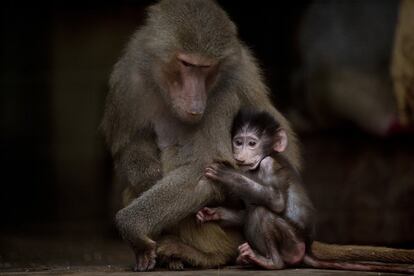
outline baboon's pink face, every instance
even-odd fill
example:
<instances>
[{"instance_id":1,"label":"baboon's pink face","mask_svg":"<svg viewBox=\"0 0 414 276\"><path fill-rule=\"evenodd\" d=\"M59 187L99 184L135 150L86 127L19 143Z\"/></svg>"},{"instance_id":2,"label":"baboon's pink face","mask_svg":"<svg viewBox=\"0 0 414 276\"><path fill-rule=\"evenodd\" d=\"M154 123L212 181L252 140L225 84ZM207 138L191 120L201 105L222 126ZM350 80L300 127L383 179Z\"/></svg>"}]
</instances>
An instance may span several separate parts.
<instances>
[{"instance_id":1,"label":"baboon's pink face","mask_svg":"<svg viewBox=\"0 0 414 276\"><path fill-rule=\"evenodd\" d=\"M202 118L206 108L208 96L217 74L218 64L215 60L207 58L194 54L188 54L178 53L173 59L165 68L164 72L166 81L167 96L172 105L173 111L180 120L189 123L198 123Z\"/></svg>"}]
</instances>

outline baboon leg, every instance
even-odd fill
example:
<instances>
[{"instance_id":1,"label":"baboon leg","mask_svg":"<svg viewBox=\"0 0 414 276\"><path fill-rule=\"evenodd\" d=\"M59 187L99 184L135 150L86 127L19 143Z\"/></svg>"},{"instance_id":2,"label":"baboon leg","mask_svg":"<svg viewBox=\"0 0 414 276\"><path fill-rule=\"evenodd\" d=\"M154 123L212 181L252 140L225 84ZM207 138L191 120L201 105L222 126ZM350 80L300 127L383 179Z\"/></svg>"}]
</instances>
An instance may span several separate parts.
<instances>
[{"instance_id":1,"label":"baboon leg","mask_svg":"<svg viewBox=\"0 0 414 276\"><path fill-rule=\"evenodd\" d=\"M180 270L184 268L184 264L188 264L193 267L208 268L215 267L220 265L224 265L229 261L228 257L221 254L213 253L207 253L200 250L191 245L187 244L182 241L177 237L170 235L162 237L158 242L157 255L162 263L166 263L169 269L174 270Z\"/></svg>"}]
</instances>

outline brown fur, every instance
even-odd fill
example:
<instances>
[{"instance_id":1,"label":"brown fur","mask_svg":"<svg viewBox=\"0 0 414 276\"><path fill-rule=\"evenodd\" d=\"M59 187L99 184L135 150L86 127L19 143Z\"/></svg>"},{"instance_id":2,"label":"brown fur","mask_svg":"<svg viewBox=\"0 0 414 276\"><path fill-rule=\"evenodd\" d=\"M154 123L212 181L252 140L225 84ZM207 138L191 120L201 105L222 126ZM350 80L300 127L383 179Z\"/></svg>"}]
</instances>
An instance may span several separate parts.
<instances>
[{"instance_id":1,"label":"brown fur","mask_svg":"<svg viewBox=\"0 0 414 276\"><path fill-rule=\"evenodd\" d=\"M158 249L158 253L161 258L174 257L183 260L193 266L201 268L209 268L224 265L234 260L237 255L237 247L242 241L242 237L239 231L228 229L225 230L215 223L203 224L196 224L194 218L190 217L179 224L179 227L175 227L171 230L172 236L165 235L159 242ZM199 237L215 237L215 240L206 239L202 239ZM178 236L180 239L174 238Z\"/></svg>"}]
</instances>

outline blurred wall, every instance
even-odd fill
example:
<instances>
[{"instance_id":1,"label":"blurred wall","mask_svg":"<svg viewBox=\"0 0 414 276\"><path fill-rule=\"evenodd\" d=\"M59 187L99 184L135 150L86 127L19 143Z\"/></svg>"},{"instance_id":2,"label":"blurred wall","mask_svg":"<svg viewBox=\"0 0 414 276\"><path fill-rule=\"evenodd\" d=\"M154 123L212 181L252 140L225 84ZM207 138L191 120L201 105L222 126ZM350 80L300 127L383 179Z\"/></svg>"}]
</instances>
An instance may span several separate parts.
<instances>
[{"instance_id":1,"label":"blurred wall","mask_svg":"<svg viewBox=\"0 0 414 276\"><path fill-rule=\"evenodd\" d=\"M52 135L52 111L51 69L52 29L50 12L42 10L35 11L13 7L9 5L1 9L1 33L0 54L1 58L0 71L0 133L1 144L0 164L2 179L2 190L0 194L0 201L2 217L5 221L18 221L31 220L41 212L43 218L50 218L55 216L56 206L54 175L51 144L53 140Z\"/></svg>"},{"instance_id":2,"label":"blurred wall","mask_svg":"<svg viewBox=\"0 0 414 276\"><path fill-rule=\"evenodd\" d=\"M103 220L107 215L108 196L111 177L111 165L103 144L103 140L98 129L102 113L110 71L128 38L143 19L143 7L147 4L145 1L137 5L125 6L120 4L88 6L79 5L63 6L59 5L21 6L11 2L2 10L1 23L1 96L0 109L1 155L0 164L3 176L3 188L0 201L3 217L10 225L54 221L89 220Z\"/></svg>"}]
</instances>

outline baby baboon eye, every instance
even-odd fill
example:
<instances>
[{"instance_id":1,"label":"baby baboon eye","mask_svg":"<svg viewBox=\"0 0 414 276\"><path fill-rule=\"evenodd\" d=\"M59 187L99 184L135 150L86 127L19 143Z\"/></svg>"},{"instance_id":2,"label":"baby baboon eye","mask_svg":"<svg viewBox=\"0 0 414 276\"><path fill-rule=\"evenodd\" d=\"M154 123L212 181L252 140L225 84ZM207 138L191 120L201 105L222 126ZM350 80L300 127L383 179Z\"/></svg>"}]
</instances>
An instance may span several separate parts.
<instances>
[{"instance_id":1,"label":"baby baboon eye","mask_svg":"<svg viewBox=\"0 0 414 276\"><path fill-rule=\"evenodd\" d=\"M242 144L243 143L239 140L236 140L235 143L236 146L241 146Z\"/></svg>"},{"instance_id":2,"label":"baby baboon eye","mask_svg":"<svg viewBox=\"0 0 414 276\"><path fill-rule=\"evenodd\" d=\"M257 143L254 141L250 141L249 144L250 147L254 147Z\"/></svg>"}]
</instances>

